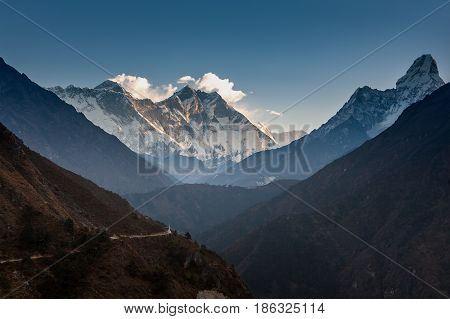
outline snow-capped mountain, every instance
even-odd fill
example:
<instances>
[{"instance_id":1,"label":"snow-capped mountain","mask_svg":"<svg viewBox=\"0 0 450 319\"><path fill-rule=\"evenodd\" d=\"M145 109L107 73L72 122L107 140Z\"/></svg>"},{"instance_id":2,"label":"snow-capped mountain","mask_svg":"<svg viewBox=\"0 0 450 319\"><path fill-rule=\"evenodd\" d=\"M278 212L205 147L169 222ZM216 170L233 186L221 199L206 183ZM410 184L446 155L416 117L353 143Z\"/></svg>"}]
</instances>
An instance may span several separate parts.
<instances>
[{"instance_id":1,"label":"snow-capped mountain","mask_svg":"<svg viewBox=\"0 0 450 319\"><path fill-rule=\"evenodd\" d=\"M21 139L31 149L62 167L77 174L89 179L102 187L118 193L149 192L174 183L173 178L132 151L116 138L93 124L71 106L60 99L54 94L34 83L23 73L19 72L0 58L0 122Z\"/></svg>"},{"instance_id":2,"label":"snow-capped mountain","mask_svg":"<svg viewBox=\"0 0 450 319\"><path fill-rule=\"evenodd\" d=\"M365 86L356 90L347 103L325 124L320 127L314 134L320 136L325 136L328 132L342 123L351 117L355 118L361 125L370 137L374 137L388 127L392 125L406 107L415 102L422 99L444 84L444 81L440 78L436 62L431 55L427 54L416 59L405 75L397 81L395 89L390 89L382 91Z\"/></svg>"},{"instance_id":3,"label":"snow-capped mountain","mask_svg":"<svg viewBox=\"0 0 450 319\"><path fill-rule=\"evenodd\" d=\"M211 183L218 184L227 184L245 186L255 186L275 178L280 179L304 179L334 160L356 148L369 139L374 137L393 124L405 108L423 98L445 84L439 75L436 62L431 55L427 54L416 59L405 75L398 80L395 88L382 91L365 86L356 90L350 98L337 113L318 129L284 147L257 153L234 165L229 174L221 174L215 177ZM251 172L246 168L252 167Z\"/></svg>"},{"instance_id":4,"label":"snow-capped mountain","mask_svg":"<svg viewBox=\"0 0 450 319\"><path fill-rule=\"evenodd\" d=\"M92 89L69 86L65 88L57 87L50 89L62 99L75 107L77 111L82 113L92 122L107 132L116 136L133 151L159 157L174 153L184 156L194 157L201 160L229 159L236 162L256 152L273 147L276 143L274 139L248 120L245 116L237 111L231 106L217 93L206 93L187 86L182 89L167 99L156 103L148 99L138 99L134 98L118 84L109 80Z\"/></svg>"}]
</instances>

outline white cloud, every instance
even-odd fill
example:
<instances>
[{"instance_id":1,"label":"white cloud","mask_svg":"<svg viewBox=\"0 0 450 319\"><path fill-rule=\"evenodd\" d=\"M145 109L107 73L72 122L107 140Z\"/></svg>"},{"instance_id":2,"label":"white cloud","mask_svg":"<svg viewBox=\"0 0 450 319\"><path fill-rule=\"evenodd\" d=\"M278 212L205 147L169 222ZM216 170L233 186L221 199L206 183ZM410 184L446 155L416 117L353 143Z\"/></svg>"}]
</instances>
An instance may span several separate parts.
<instances>
[{"instance_id":1,"label":"white cloud","mask_svg":"<svg viewBox=\"0 0 450 319\"><path fill-rule=\"evenodd\" d=\"M205 74L199 79L195 82L198 88L199 89L207 92L211 92L215 91L224 98L227 102L231 103L235 103L239 101L247 95L239 90L233 90L234 83L227 79L220 79L218 76L211 72Z\"/></svg>"},{"instance_id":2,"label":"white cloud","mask_svg":"<svg viewBox=\"0 0 450 319\"><path fill-rule=\"evenodd\" d=\"M195 78L192 77L188 75L182 77L177 80L177 83L182 84L186 84L191 82L195 82Z\"/></svg>"},{"instance_id":3,"label":"white cloud","mask_svg":"<svg viewBox=\"0 0 450 319\"><path fill-rule=\"evenodd\" d=\"M283 113L272 110L266 110L266 112L267 112L271 115L277 116L281 116L282 114Z\"/></svg>"},{"instance_id":4,"label":"white cloud","mask_svg":"<svg viewBox=\"0 0 450 319\"><path fill-rule=\"evenodd\" d=\"M180 77L177 81L178 84L187 84L194 88L208 93L217 92L227 102L231 104L245 115L250 113L245 106L237 105L237 102L241 101L246 95L243 91L234 89L234 83L228 78L223 79L211 72L209 72L197 79L191 76L187 75ZM155 86L147 78L130 75L122 74L110 79L120 85L134 97L140 99L148 98L155 102L163 100L169 97L176 92L177 87L171 84Z\"/></svg>"},{"instance_id":5,"label":"white cloud","mask_svg":"<svg viewBox=\"0 0 450 319\"><path fill-rule=\"evenodd\" d=\"M246 103L243 99L246 95L243 91L234 89L234 83L228 78L223 79L210 71L197 79L189 75L182 76L176 82L181 85L188 85L195 89L201 90L208 93L215 92L221 95L223 99L241 113L253 123L264 122L269 119L273 119L273 116L280 116L283 114L276 111L268 109L255 107ZM120 85L134 97L138 99L148 98L155 102L161 101L171 96L177 91L177 87L171 84L161 85L154 85L147 78L130 75L123 74L115 76L112 80ZM254 94L251 91L247 94Z\"/></svg>"},{"instance_id":6,"label":"white cloud","mask_svg":"<svg viewBox=\"0 0 450 319\"><path fill-rule=\"evenodd\" d=\"M117 76L110 80L115 82L120 85L135 98L140 99L148 98L155 102L163 100L169 97L176 92L177 88L171 84L155 86L149 81L146 78L129 75L122 74Z\"/></svg>"},{"instance_id":7,"label":"white cloud","mask_svg":"<svg viewBox=\"0 0 450 319\"><path fill-rule=\"evenodd\" d=\"M209 93L213 92L217 92L224 100L231 104L234 104L243 99L247 95L242 91L238 90L234 90L234 83L227 79L222 79L212 72L208 72L198 79L196 79L188 75L182 77L178 79L177 83L183 83L188 84L195 88L203 91Z\"/></svg>"}]
</instances>

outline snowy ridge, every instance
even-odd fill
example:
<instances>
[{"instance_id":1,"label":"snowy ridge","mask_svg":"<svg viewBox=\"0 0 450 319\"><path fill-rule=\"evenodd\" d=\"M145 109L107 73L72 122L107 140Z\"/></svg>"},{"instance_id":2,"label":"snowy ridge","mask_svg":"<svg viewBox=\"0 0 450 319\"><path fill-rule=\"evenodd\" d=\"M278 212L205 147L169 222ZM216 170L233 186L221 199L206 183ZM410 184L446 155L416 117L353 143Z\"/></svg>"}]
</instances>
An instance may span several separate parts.
<instances>
[{"instance_id":1,"label":"snowy ridge","mask_svg":"<svg viewBox=\"0 0 450 319\"><path fill-rule=\"evenodd\" d=\"M405 75L398 80L395 89L390 89L382 91L365 86L356 90L349 100L332 118L318 129L312 133L312 136L323 137L329 132L347 120L352 117L360 123L370 137L374 137L393 124L406 107L421 99L446 83L439 76L437 65L435 61L431 55L427 54L416 59Z\"/></svg>"},{"instance_id":2,"label":"snowy ridge","mask_svg":"<svg viewBox=\"0 0 450 319\"><path fill-rule=\"evenodd\" d=\"M57 87L49 89L66 102L74 106L77 111L82 113L92 122L107 132L117 137L133 151L161 157L174 153L203 160L220 159L229 159L233 161L238 161L256 152L273 147L277 144L272 137L250 122L247 118L225 102L218 93L207 93L195 90L187 86L164 101L155 103L148 99L135 99L115 82L106 81L93 89L70 86L65 88Z\"/></svg>"}]
</instances>

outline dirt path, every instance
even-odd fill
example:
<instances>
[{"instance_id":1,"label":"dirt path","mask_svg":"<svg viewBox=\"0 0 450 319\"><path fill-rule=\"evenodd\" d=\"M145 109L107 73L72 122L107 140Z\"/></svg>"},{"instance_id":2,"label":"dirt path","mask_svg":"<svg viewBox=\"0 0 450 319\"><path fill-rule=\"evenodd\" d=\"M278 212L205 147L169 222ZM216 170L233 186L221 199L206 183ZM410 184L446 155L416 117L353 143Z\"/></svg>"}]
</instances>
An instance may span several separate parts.
<instances>
[{"instance_id":1,"label":"dirt path","mask_svg":"<svg viewBox=\"0 0 450 319\"><path fill-rule=\"evenodd\" d=\"M125 238L130 239L141 239L145 238L154 237L166 236L172 234L171 230L169 229L168 231L150 234L145 234L127 235L114 235L110 237L110 240L116 240Z\"/></svg>"},{"instance_id":2,"label":"dirt path","mask_svg":"<svg viewBox=\"0 0 450 319\"><path fill-rule=\"evenodd\" d=\"M14 258L16 259L0 260L0 264L12 263L16 262L20 262L24 261L25 258ZM52 255L33 255L29 258L32 260L34 260L46 258L51 258L54 256Z\"/></svg>"},{"instance_id":3,"label":"dirt path","mask_svg":"<svg viewBox=\"0 0 450 319\"><path fill-rule=\"evenodd\" d=\"M150 234L146 234L124 235L114 235L110 237L109 236L110 240L129 239L142 239L152 237L157 237L166 236L172 234L172 232L170 228L166 231L157 233ZM5 264L9 263L22 262L26 259L24 258L11 258L13 259L0 260L0 264ZM52 255L33 255L29 257L32 260L34 260L46 258L51 258L54 256Z\"/></svg>"}]
</instances>

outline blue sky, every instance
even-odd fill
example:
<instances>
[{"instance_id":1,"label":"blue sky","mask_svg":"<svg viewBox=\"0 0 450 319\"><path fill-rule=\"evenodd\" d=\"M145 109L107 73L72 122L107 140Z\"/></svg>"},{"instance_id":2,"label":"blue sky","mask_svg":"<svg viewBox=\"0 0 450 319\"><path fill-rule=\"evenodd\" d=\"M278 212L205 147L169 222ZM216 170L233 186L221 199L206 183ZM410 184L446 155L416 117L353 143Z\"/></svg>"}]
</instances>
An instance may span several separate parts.
<instances>
[{"instance_id":1,"label":"blue sky","mask_svg":"<svg viewBox=\"0 0 450 319\"><path fill-rule=\"evenodd\" d=\"M269 121L272 117L266 110L281 111L354 62L440 5L445 1L266 1L57 1L44 0L37 1L5 1L113 73L145 77L155 86L171 84L181 88L177 81L180 77L188 75L198 80L206 73L210 72L222 79L230 79L234 84L233 90L244 92L246 96L236 103L255 120ZM358 87L365 85L381 89L394 87L396 79L403 75L414 59L424 53L431 53L437 61L441 76L447 82L450 77L450 5L448 5L279 118L275 122L286 127L290 125L317 127L335 113ZM87 61L0 3L0 55L10 64L42 86L69 85L93 87L111 76Z\"/></svg>"}]
</instances>

